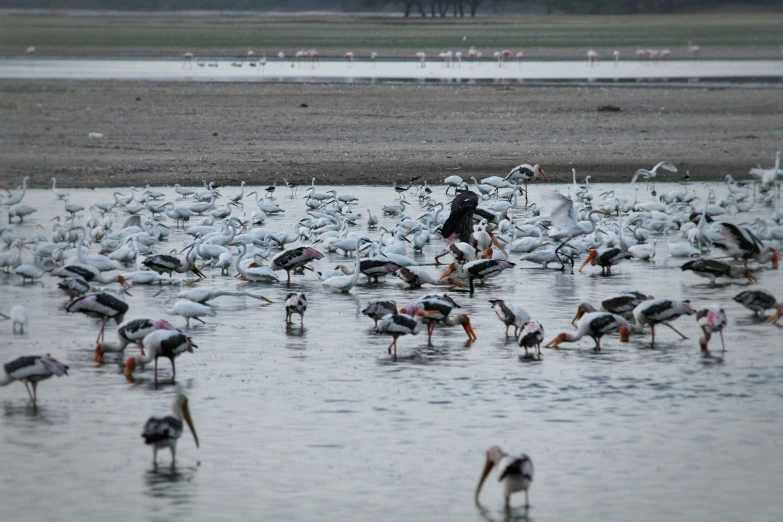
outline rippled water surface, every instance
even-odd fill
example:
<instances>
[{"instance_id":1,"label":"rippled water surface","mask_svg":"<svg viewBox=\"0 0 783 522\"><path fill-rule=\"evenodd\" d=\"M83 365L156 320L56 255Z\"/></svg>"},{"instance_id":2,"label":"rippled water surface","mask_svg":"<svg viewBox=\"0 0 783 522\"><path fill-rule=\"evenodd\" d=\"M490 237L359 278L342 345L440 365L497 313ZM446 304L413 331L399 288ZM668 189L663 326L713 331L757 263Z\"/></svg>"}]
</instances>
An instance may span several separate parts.
<instances>
[{"instance_id":1,"label":"rippled water surface","mask_svg":"<svg viewBox=\"0 0 783 522\"><path fill-rule=\"evenodd\" d=\"M678 268L684 260L670 259L660 237L657 259L650 263L624 261L610 278L597 276L597 268L566 274L525 263L478 288L476 294L452 293L472 319L479 340L468 348L461 329L436 330L433 347L428 347L425 335L401 338L396 362L385 351L390 339L373 334L372 323L358 312L368 299L385 295L404 305L429 290L408 290L394 278L371 290L364 281L347 296L325 291L312 273L294 277L292 285L248 284L212 271L203 285L251 290L276 301L268 307L253 299L223 297L213 302L219 316L189 329L199 349L178 359L178 384L153 387L151 371L142 371L133 385L124 380L119 357L98 368L91 357L99 322L63 312L67 299L50 276L24 287L16 276L0 277L0 312L23 303L31 313L29 333L12 336L10 321L0 322L3 362L24 354L49 352L70 366L70 376L44 382L39 389L39 409L33 412L19 383L0 390L2 458L0 497L7 520L229 520L503 520L502 495L495 479L488 482L478 508L472 498L487 448L496 443L510 451L528 453L537 465L529 512L517 507L510 517L555 520L781 520L780 487L783 367L779 329L761 322L730 299L745 287L737 283L712 286ZM567 328L579 301L598 301L630 287L661 297L690 298L694 305L722 302L729 316L726 354L700 355L694 317L681 318L674 324L691 338L684 341L662 328L656 350L649 349L649 335L622 346L616 337L607 338L599 355L587 340L544 352L540 361L522 360L486 299L502 298L521 302L547 329L547 340ZM138 436L148 415L167 412L177 387L187 390L202 446L198 450L187 432L180 441L176 470L164 465L153 471L150 451ZM50 219L63 210L50 191L32 190L24 200L39 210L15 232L28 237L39 223L50 233ZM155 287L134 286L127 317L164 317ZM285 328L282 302L289 289L307 292L309 305L304 328ZM279 187L277 200L288 212L267 220L267 228L291 231L305 210L301 197L292 199ZM357 211L392 203L396 194L388 187L336 187L361 198ZM72 203L111 202L111 190L70 190ZM759 284L783 297L782 274L768 269L758 273ZM187 236L172 227L170 242L157 247L158 253L182 246ZM351 259L332 253L315 265L323 269ZM444 244L435 240L417 260L431 260ZM617 185L618 196L632 198L632 186ZM727 218L748 222L767 210ZM168 362L161 362L162 377L169 376ZM115 228L127 217L116 211ZM184 326L184 318L168 317L175 325ZM435 188L436 198L444 199L442 186ZM704 185L690 185L704 196ZM674 188L660 183L659 193Z\"/></svg>"}]
</instances>

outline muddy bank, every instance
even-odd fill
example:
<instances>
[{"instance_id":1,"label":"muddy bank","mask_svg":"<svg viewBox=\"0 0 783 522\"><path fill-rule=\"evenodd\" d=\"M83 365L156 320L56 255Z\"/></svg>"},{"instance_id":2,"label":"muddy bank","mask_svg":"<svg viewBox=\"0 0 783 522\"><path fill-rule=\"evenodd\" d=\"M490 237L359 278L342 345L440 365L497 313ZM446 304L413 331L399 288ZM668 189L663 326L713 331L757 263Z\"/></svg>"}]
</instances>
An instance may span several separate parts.
<instances>
[{"instance_id":1,"label":"muddy bank","mask_svg":"<svg viewBox=\"0 0 783 522\"><path fill-rule=\"evenodd\" d=\"M783 138L783 128L779 123L783 107L783 89L711 88L583 87L255 84L45 81L0 81L0 179L13 186L28 174L36 187L49 185L51 176L58 176L58 185L86 187L139 185L200 184L204 178L224 183L267 183L284 178L300 184L315 176L324 183L388 183L421 174L432 183L452 174L480 177L505 173L515 164L540 162L556 180L570 179L572 169L601 181L628 180L638 167L649 167L664 158L691 172L694 179L716 179L728 173L743 176L755 163L770 164ZM598 111L604 105L614 105L620 112ZM89 138L90 132L103 134L101 138Z\"/></svg>"}]
</instances>

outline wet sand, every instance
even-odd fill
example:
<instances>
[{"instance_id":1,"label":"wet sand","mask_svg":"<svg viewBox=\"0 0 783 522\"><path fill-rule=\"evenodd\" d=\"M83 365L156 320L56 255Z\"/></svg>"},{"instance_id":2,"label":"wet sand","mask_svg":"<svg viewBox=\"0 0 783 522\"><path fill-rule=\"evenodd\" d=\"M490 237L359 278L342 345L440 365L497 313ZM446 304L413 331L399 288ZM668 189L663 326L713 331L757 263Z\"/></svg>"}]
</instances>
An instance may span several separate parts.
<instances>
[{"instance_id":1,"label":"wet sand","mask_svg":"<svg viewBox=\"0 0 783 522\"><path fill-rule=\"evenodd\" d=\"M783 108L783 89L773 88L506 86L184 83L48 81L0 80L0 165L3 182L14 187L27 174L35 187L47 186L55 175L60 186L94 187L140 185L200 184L204 178L222 183L289 181L303 183L316 176L321 183L388 183L420 175L432 183L452 174L481 177L503 174L519 162L541 163L556 181L571 179L571 168L604 182L629 180L635 170L667 159L699 180L717 179L728 173L742 177L754 164L770 165L783 137L779 122ZM622 112L598 112L599 107L610 104L620 108ZM103 138L88 138L90 132L103 134Z\"/></svg>"}]
</instances>

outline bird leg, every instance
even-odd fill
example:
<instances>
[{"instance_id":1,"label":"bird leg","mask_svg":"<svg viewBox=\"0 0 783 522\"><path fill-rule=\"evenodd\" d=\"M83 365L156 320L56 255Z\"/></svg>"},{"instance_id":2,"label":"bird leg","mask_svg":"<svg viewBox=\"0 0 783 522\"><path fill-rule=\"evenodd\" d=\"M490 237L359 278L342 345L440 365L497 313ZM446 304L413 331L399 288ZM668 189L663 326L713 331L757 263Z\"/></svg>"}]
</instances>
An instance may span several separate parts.
<instances>
[{"instance_id":1,"label":"bird leg","mask_svg":"<svg viewBox=\"0 0 783 522\"><path fill-rule=\"evenodd\" d=\"M470 290L470 295L473 295L474 293L474 278L469 278Z\"/></svg>"},{"instance_id":2,"label":"bird leg","mask_svg":"<svg viewBox=\"0 0 783 522\"><path fill-rule=\"evenodd\" d=\"M391 354L392 352L392 348L395 344L396 342L396 338L393 338L393 340L391 344L389 345L388 350L388 354ZM395 349L396 351L396 348Z\"/></svg>"},{"instance_id":3,"label":"bird leg","mask_svg":"<svg viewBox=\"0 0 783 522\"><path fill-rule=\"evenodd\" d=\"M33 393L32 392L33 404L36 405L37 401L37 382L33 380L31 384Z\"/></svg>"},{"instance_id":4,"label":"bird leg","mask_svg":"<svg viewBox=\"0 0 783 522\"><path fill-rule=\"evenodd\" d=\"M688 339L685 335L680 332L668 323L665 322L661 324L663 324L667 326L677 333L683 338L681 339Z\"/></svg>"},{"instance_id":5,"label":"bird leg","mask_svg":"<svg viewBox=\"0 0 783 522\"><path fill-rule=\"evenodd\" d=\"M176 376L176 372L175 359L173 358L171 358L172 372L172 382L175 382Z\"/></svg>"},{"instance_id":6,"label":"bird leg","mask_svg":"<svg viewBox=\"0 0 783 522\"><path fill-rule=\"evenodd\" d=\"M153 445L153 464L156 469L157 467L157 446Z\"/></svg>"},{"instance_id":7,"label":"bird leg","mask_svg":"<svg viewBox=\"0 0 783 522\"><path fill-rule=\"evenodd\" d=\"M724 337L723 339L722 328L719 332L721 340L722 346L723 351L727 350L725 348Z\"/></svg>"},{"instance_id":8,"label":"bird leg","mask_svg":"<svg viewBox=\"0 0 783 522\"><path fill-rule=\"evenodd\" d=\"M155 357L154 362L154 380L156 385L157 385L158 365L158 359L159 358Z\"/></svg>"},{"instance_id":9,"label":"bird leg","mask_svg":"<svg viewBox=\"0 0 783 522\"><path fill-rule=\"evenodd\" d=\"M300 327L304 328L303 327L303 314L300 314Z\"/></svg>"},{"instance_id":10,"label":"bird leg","mask_svg":"<svg viewBox=\"0 0 783 522\"><path fill-rule=\"evenodd\" d=\"M35 399L30 389L28 381L24 381L25 386L29 396L31 400L35 403Z\"/></svg>"},{"instance_id":11,"label":"bird leg","mask_svg":"<svg viewBox=\"0 0 783 522\"><path fill-rule=\"evenodd\" d=\"M198 321L203 324L207 324L205 322L198 317L196 317L192 318Z\"/></svg>"},{"instance_id":12,"label":"bird leg","mask_svg":"<svg viewBox=\"0 0 783 522\"><path fill-rule=\"evenodd\" d=\"M654 348L655 338L655 336L654 325L651 325L652 339L651 348Z\"/></svg>"},{"instance_id":13,"label":"bird leg","mask_svg":"<svg viewBox=\"0 0 783 522\"><path fill-rule=\"evenodd\" d=\"M290 271L287 270L287 283L290 284Z\"/></svg>"},{"instance_id":14,"label":"bird leg","mask_svg":"<svg viewBox=\"0 0 783 522\"><path fill-rule=\"evenodd\" d=\"M564 246L565 246L568 240L567 240L562 243L555 249L555 253L559 262L561 263L561 271L565 272L565 265L560 256L560 249ZM572 263L573 265L573 261L572 259Z\"/></svg>"}]
</instances>

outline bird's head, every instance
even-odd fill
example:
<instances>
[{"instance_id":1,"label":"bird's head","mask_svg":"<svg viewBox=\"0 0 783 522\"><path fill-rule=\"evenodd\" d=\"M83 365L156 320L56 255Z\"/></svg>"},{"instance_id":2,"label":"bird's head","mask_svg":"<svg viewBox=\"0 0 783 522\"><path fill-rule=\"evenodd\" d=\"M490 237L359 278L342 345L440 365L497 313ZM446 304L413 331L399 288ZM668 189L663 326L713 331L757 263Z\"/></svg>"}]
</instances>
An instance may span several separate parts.
<instances>
[{"instance_id":1,"label":"bird's head","mask_svg":"<svg viewBox=\"0 0 783 522\"><path fill-rule=\"evenodd\" d=\"M581 272L587 265L595 260L598 256L598 251L594 249L592 250L591 250L588 256L580 267L579 272Z\"/></svg>"},{"instance_id":2,"label":"bird's head","mask_svg":"<svg viewBox=\"0 0 783 522\"><path fill-rule=\"evenodd\" d=\"M567 332L566 334L565 332L560 334L549 342L549 343L545 345L545 347L550 348L559 348L559 344L560 344L566 341L567 337Z\"/></svg>"},{"instance_id":3,"label":"bird's head","mask_svg":"<svg viewBox=\"0 0 783 522\"><path fill-rule=\"evenodd\" d=\"M578 307L577 311L571 322L572 325L575 325L578 320L585 314L596 310L588 303L581 303Z\"/></svg>"},{"instance_id":4,"label":"bird's head","mask_svg":"<svg viewBox=\"0 0 783 522\"><path fill-rule=\"evenodd\" d=\"M482 474L475 493L475 499L478 503L479 494L486 479L496 464L502 460L504 453L499 446L492 446L487 452L485 464Z\"/></svg>"}]
</instances>

